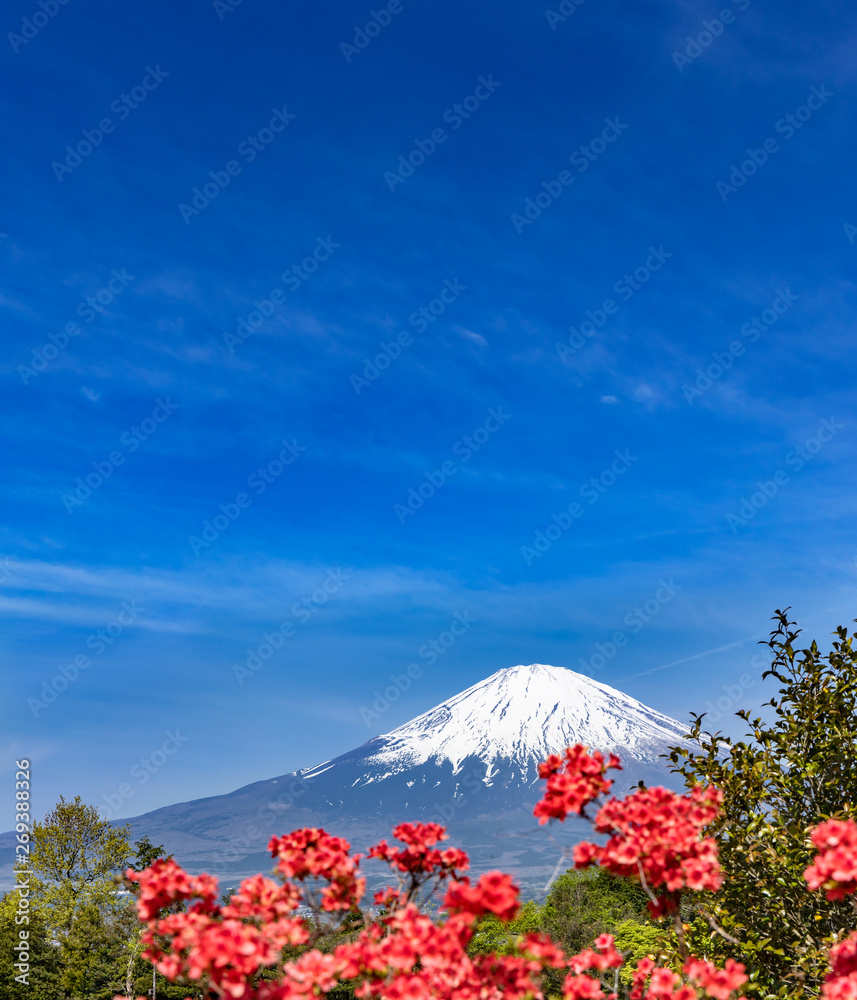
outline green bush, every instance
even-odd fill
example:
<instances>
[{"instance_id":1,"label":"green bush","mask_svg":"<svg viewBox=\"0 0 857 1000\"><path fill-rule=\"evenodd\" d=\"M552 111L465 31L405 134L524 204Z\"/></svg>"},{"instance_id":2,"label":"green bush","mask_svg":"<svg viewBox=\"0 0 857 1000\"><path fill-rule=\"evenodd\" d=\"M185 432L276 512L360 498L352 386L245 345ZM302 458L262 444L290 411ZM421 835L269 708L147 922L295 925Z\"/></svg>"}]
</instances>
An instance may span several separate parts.
<instances>
[{"instance_id":1,"label":"green bush","mask_svg":"<svg viewBox=\"0 0 857 1000\"><path fill-rule=\"evenodd\" d=\"M777 611L770 641L773 665L762 674L781 683L778 692L765 705L766 717L752 717L746 709L735 713L750 728L744 739L735 742L722 734L703 731L704 716L695 716L690 738L694 746L672 748L674 769L692 783L714 784L725 792L723 811L716 830L724 879L721 890L702 898L690 928L692 949L719 962L730 956L744 962L752 979L745 992L764 997L801 998L818 993L826 969L829 944L857 925L851 902L828 903L822 893L809 893L802 875L814 856L808 837L808 829L829 817L854 818L857 801L857 654L845 627L837 628L831 651L822 655L814 641L807 649L795 649L798 632L784 612Z\"/></svg>"}]
</instances>

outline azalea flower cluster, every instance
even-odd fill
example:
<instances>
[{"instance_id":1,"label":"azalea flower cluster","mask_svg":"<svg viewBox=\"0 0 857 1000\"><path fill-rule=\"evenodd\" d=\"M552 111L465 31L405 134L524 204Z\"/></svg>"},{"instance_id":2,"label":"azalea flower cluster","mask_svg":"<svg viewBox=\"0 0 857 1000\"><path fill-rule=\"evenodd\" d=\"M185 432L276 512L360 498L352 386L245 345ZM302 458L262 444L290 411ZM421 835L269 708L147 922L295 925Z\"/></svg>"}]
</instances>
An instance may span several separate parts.
<instances>
[{"instance_id":1,"label":"azalea flower cluster","mask_svg":"<svg viewBox=\"0 0 857 1000\"><path fill-rule=\"evenodd\" d=\"M475 884L460 873L469 867L468 855L457 849L439 850L436 845L447 836L442 825L412 823L399 825L393 833L405 846L375 845L368 853L409 878L406 884L376 894L375 903L382 911L374 919L358 911L366 880L358 874L360 855L351 855L349 842L318 829L303 829L272 839L269 845L283 884L260 875L245 880L225 905L217 905L217 881L207 875L192 877L171 860L160 860L141 873L129 869L125 878L139 886L137 908L144 927L144 953L168 979L194 982L214 996L246 1000L288 1000L319 996L343 982L357 981L359 997L389 1000L493 1000L541 997L538 984L545 968L566 966L565 953L542 935L530 934L519 938L516 955L466 955L476 921L488 913L508 922L520 909L519 893L510 876L499 872L484 873ZM419 910L413 897L432 880L435 888L449 881L441 909L446 917L438 922ZM342 919L361 916L352 939L326 952L314 947L324 935L342 930ZM284 950L304 946L302 955L284 961ZM266 970L275 978L261 978ZM317 893L314 882L325 886Z\"/></svg>"},{"instance_id":2,"label":"azalea flower cluster","mask_svg":"<svg viewBox=\"0 0 857 1000\"><path fill-rule=\"evenodd\" d=\"M810 865L803 875L810 890L824 889L828 900L843 899L857 891L857 824L850 820L827 820L810 831L812 844L818 851L814 864ZM857 1000L857 931L832 947L830 953L831 972L827 976L821 992L822 1000Z\"/></svg>"},{"instance_id":3,"label":"azalea flower cluster","mask_svg":"<svg viewBox=\"0 0 857 1000\"><path fill-rule=\"evenodd\" d=\"M731 959L727 959L725 969L719 969L711 962L692 957L684 963L683 971L687 982L682 983L680 975L667 968L657 967L652 959L644 958L639 962L633 976L630 1000L697 1000L701 996L713 997L717 1000L727 1000L748 981L744 965Z\"/></svg>"},{"instance_id":4,"label":"azalea flower cluster","mask_svg":"<svg viewBox=\"0 0 857 1000\"><path fill-rule=\"evenodd\" d=\"M857 995L857 933L853 933L842 941L834 945L830 951L830 961L831 971L827 976L821 992L821 1000L853 1000Z\"/></svg>"},{"instance_id":5,"label":"azalea flower cluster","mask_svg":"<svg viewBox=\"0 0 857 1000\"><path fill-rule=\"evenodd\" d=\"M478 921L489 914L506 923L514 919L520 908L519 891L508 874L489 871L474 882L466 874L470 861L462 850L440 847L446 829L435 823L402 823L393 830L398 846L382 841L369 849L367 857L388 863L399 884L374 895L375 910L361 909L366 883L348 841L316 828L300 829L269 841L279 881L260 875L245 880L228 901L218 904L217 881L208 875L192 876L171 860L160 860L140 873L129 869L125 879L136 884L145 955L167 979L194 984L209 997L236 1000L306 1000L324 995L342 984L351 984L361 1000L541 1000L541 981L547 968L566 970L562 1000L615 1000L623 958L610 934L601 935L590 948L570 957L544 935L531 933L515 938L512 954L467 954ZM655 788L603 804L595 818L596 829L611 835L605 847L582 845L575 854L577 865L598 864L675 896L683 889L711 888L719 884L716 848L701 832L716 816L721 798L714 789L697 790L686 797ZM539 766L548 788L535 813L543 821L585 811L585 806L611 789L606 770L620 767L619 761L577 745ZM634 976L631 1000L729 1000L747 979L742 965L730 961L723 970L697 958L688 958L681 975L644 958ZM422 911L419 901L440 898L437 916Z\"/></svg>"},{"instance_id":6,"label":"azalea flower cluster","mask_svg":"<svg viewBox=\"0 0 857 1000\"><path fill-rule=\"evenodd\" d=\"M662 896L649 902L653 917L674 913L682 890L716 890L722 884L716 841L703 835L703 830L717 818L723 799L723 793L716 788L699 786L682 796L663 788L639 789L624 799L612 799L603 804L594 817L593 826L597 832L611 835L604 846L584 841L574 848L575 866L583 869L597 863L614 874L638 880L649 892L662 887ZM609 791L612 782L603 776L607 769L622 766L613 754L605 761L603 754L578 744L565 750L564 758L554 755L540 766L540 776L547 779L547 788L534 813L542 823L551 817L563 820L570 813L583 814L584 806Z\"/></svg>"},{"instance_id":7,"label":"azalea flower cluster","mask_svg":"<svg viewBox=\"0 0 857 1000\"><path fill-rule=\"evenodd\" d=\"M367 857L385 860L392 868L411 877L412 883L421 883L427 876L436 876L443 880L469 868L469 859L464 851L454 848L439 850L435 845L446 838L445 827L436 823L403 823L394 828L393 836L405 844L404 848L390 847L385 839L370 849Z\"/></svg>"},{"instance_id":8,"label":"azalea flower cluster","mask_svg":"<svg viewBox=\"0 0 857 1000\"><path fill-rule=\"evenodd\" d=\"M605 777L607 769L621 769L620 759L611 753L607 759L598 751L590 751L583 745L577 744L566 749L563 756L553 754L544 762L539 764L538 772L540 779L547 779L546 791L534 811L541 825L546 823L553 817L563 822L568 814L584 815L585 806L610 790L613 781Z\"/></svg>"},{"instance_id":9,"label":"azalea flower cluster","mask_svg":"<svg viewBox=\"0 0 857 1000\"><path fill-rule=\"evenodd\" d=\"M271 853L277 860L277 869L285 878L303 881L308 877L327 880L328 885L322 890L320 900L321 909L326 911L351 910L358 904L365 891L365 879L358 876L359 856L350 857L350 844L342 838L329 835L323 829L305 828L281 837L273 837L268 846Z\"/></svg>"},{"instance_id":10,"label":"azalea flower cluster","mask_svg":"<svg viewBox=\"0 0 857 1000\"><path fill-rule=\"evenodd\" d=\"M703 830L717 818L723 793L714 788L697 786L684 796L662 788L640 789L623 800L608 801L598 812L594 821L595 831L611 835L604 846L583 842L574 848L575 867L584 868L597 863L613 874L639 880L650 890L663 889L662 896L649 902L652 916L675 912L681 890L717 890L722 881L716 841L703 835Z\"/></svg>"},{"instance_id":11,"label":"azalea flower cluster","mask_svg":"<svg viewBox=\"0 0 857 1000\"><path fill-rule=\"evenodd\" d=\"M724 794L716 788L697 786L683 796L663 788L641 788L623 799L610 799L600 807L593 820L594 830L610 836L604 845L584 841L573 849L575 867L584 868L597 864L613 874L637 880L647 892L652 917L673 916L681 942L684 934L677 914L682 891L717 890L722 880L716 841L703 833L718 817ZM603 776L608 768L621 766L612 753L607 761L601 753L578 744L565 750L564 759L554 755L540 766L540 776L549 781L544 795L533 812L543 822L550 818L563 820L570 812L586 817L585 806L610 790L611 782ZM646 958L637 964L630 1000L693 1000L704 996L727 1000L749 980L743 965L730 959L724 970L690 955L683 965L683 976ZM564 1000L595 1000L616 994L604 994L603 985L589 975L566 980ZM587 950L571 960L571 971L581 972L584 963L602 972L616 963L611 940L601 936L602 954Z\"/></svg>"},{"instance_id":12,"label":"azalea flower cluster","mask_svg":"<svg viewBox=\"0 0 857 1000\"><path fill-rule=\"evenodd\" d=\"M830 900L839 900L857 891L857 824L851 821L828 820L815 828L811 833L811 841L819 852L814 863L806 871L805 878L810 889L815 890L823 887L826 891L826 898Z\"/></svg>"},{"instance_id":13,"label":"azalea flower cluster","mask_svg":"<svg viewBox=\"0 0 857 1000\"><path fill-rule=\"evenodd\" d=\"M191 877L172 860L159 860L142 872L126 871L126 879L139 884L138 915L145 925L142 937L144 953L166 978L211 983L222 996L247 997L246 986L259 969L277 963L285 947L307 943L309 936L305 922L293 915L301 896L294 885L277 883L260 875L246 880L227 905L219 906L217 880L207 875ZM181 906L183 910L162 915L164 910L172 911Z\"/></svg>"},{"instance_id":14,"label":"azalea flower cluster","mask_svg":"<svg viewBox=\"0 0 857 1000\"><path fill-rule=\"evenodd\" d=\"M620 968L624 961L623 955L615 949L615 940L611 934L602 934L596 939L594 949L585 949L569 960L570 973L565 980L563 991L564 1000L600 1000L606 996L602 980L589 974L592 970L601 975Z\"/></svg>"}]
</instances>

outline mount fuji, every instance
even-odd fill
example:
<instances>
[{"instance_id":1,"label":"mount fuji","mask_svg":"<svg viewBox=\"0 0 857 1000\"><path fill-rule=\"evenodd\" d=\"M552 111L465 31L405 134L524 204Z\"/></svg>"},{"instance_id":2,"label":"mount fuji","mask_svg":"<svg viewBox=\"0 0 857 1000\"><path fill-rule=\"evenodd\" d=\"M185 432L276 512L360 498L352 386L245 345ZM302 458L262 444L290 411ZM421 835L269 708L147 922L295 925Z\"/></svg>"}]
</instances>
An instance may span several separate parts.
<instances>
[{"instance_id":1,"label":"mount fuji","mask_svg":"<svg viewBox=\"0 0 857 1000\"><path fill-rule=\"evenodd\" d=\"M683 741L683 725L613 688L561 667L536 664L505 668L396 729L331 760L241 788L231 793L169 806L129 820L135 837L148 836L192 871L206 870L231 881L272 867L265 846L270 836L304 826L320 826L347 839L360 851L383 837L390 838L392 826L404 820L434 821L447 825L451 844L469 851L475 873L497 867L515 873L525 889L539 890L556 865L562 845L571 845L590 829L570 820L561 829L561 845L533 818L532 811L543 787L537 776L537 762L577 742L620 756L624 768L615 777L614 791L621 795L639 782L681 787L659 756Z\"/></svg>"}]
</instances>

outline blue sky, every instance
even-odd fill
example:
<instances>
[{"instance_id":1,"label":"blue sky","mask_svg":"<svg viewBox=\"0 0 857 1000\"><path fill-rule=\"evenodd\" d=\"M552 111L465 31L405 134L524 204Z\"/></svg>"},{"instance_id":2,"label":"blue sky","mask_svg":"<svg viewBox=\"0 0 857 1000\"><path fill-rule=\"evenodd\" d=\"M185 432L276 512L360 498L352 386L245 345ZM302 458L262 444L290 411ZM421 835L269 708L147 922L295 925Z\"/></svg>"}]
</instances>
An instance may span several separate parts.
<instances>
[{"instance_id":1,"label":"blue sky","mask_svg":"<svg viewBox=\"0 0 857 1000\"><path fill-rule=\"evenodd\" d=\"M853 317L857 305L853 133L855 11L845 3L696 2L432 3L281 5L266 1L129 4L16 0L4 11L5 206L0 224L4 473L0 584L4 691L2 770L24 755L33 761L36 813L75 793L101 805L125 781L134 788L114 816L222 791L328 758L394 726L502 667L538 661L581 669L680 719L741 687L775 608L788 606L818 639L855 617ZM181 748L142 782L128 776L178 729ZM283 643L267 659L251 660L279 628ZM764 700L755 680L735 705Z\"/></svg>"}]
</instances>

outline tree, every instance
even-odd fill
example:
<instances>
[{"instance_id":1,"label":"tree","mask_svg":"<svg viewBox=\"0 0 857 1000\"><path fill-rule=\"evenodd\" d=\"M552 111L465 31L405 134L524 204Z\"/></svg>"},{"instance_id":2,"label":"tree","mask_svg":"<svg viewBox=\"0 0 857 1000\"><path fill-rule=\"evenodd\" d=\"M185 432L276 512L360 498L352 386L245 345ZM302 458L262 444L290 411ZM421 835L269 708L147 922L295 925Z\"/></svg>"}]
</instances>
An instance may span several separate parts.
<instances>
[{"instance_id":1,"label":"tree","mask_svg":"<svg viewBox=\"0 0 857 1000\"><path fill-rule=\"evenodd\" d=\"M33 899L46 926L53 951L60 965L60 972L54 979L52 996L112 998L121 986L125 972L124 952L127 939L138 936L130 898L120 892L116 877L132 856L127 828L116 828L100 817L97 809L82 802L79 796L68 802L63 797L41 822L34 823L30 860L33 873Z\"/></svg>"},{"instance_id":2,"label":"tree","mask_svg":"<svg viewBox=\"0 0 857 1000\"><path fill-rule=\"evenodd\" d=\"M552 886L542 909L539 929L545 933L570 955L590 946L599 934L608 933L618 935L618 928L626 924L643 927L660 940L663 932L649 921L647 911L647 898L640 886L627 879L620 878L601 868L582 871L571 868L558 877ZM556 969L546 972L545 993L558 994L562 991L562 977ZM616 945L622 950L631 948L631 944Z\"/></svg>"},{"instance_id":3,"label":"tree","mask_svg":"<svg viewBox=\"0 0 857 1000\"><path fill-rule=\"evenodd\" d=\"M127 866L138 872L142 871L149 867L154 861L160 858L172 858L172 854L165 855L163 845L154 845L150 842L148 837L144 836L141 840L135 842L135 848L134 857Z\"/></svg>"},{"instance_id":4,"label":"tree","mask_svg":"<svg viewBox=\"0 0 857 1000\"><path fill-rule=\"evenodd\" d=\"M32 903L25 917L20 915L16 918L18 899L16 892L9 892L0 899L0 1000L55 1000L57 993L56 986L61 970L59 949L52 941L52 933L44 912ZM19 932L23 929L28 933L29 955L29 975L27 984L16 982L14 977L18 974L14 967L15 957L14 945L20 942Z\"/></svg>"},{"instance_id":5,"label":"tree","mask_svg":"<svg viewBox=\"0 0 857 1000\"><path fill-rule=\"evenodd\" d=\"M594 939L601 933L615 933L617 926L625 920L647 922L647 897L639 885L599 868L593 871L568 870L555 881L548 895L543 912L541 929L567 951L573 953L591 945Z\"/></svg>"},{"instance_id":6,"label":"tree","mask_svg":"<svg viewBox=\"0 0 857 1000\"><path fill-rule=\"evenodd\" d=\"M62 959L63 965L61 981L65 994L74 1000L111 1000L124 987L126 975L125 946L127 941L136 935L136 917L129 897L116 896L110 902L98 904L89 900L78 907L62 942Z\"/></svg>"},{"instance_id":7,"label":"tree","mask_svg":"<svg viewBox=\"0 0 857 1000\"><path fill-rule=\"evenodd\" d=\"M818 992L826 968L828 945L854 924L854 913L848 901L830 902L808 891L802 875L813 855L807 831L828 817L854 817L857 800L857 656L846 628L838 627L831 651L822 655L814 641L807 649L794 648L799 635L785 610L774 614L777 625L767 643L772 651L772 666L762 674L781 683L778 693L765 704L769 718L753 717L745 709L735 713L750 727L745 739L735 742L721 733L702 731L704 715L695 716L689 737L694 746L672 748L670 755L674 768L689 784L710 783L725 791L725 802L716 830L724 879L721 889L706 896L691 930L696 949L712 956L733 955L755 971L747 990L762 996L798 998Z\"/></svg>"},{"instance_id":8,"label":"tree","mask_svg":"<svg viewBox=\"0 0 857 1000\"><path fill-rule=\"evenodd\" d=\"M518 915L512 921L504 922L494 915L489 913L480 920L478 927L468 947L468 953L492 953L506 955L516 954L515 941L520 935L542 931L542 908L532 900L522 906Z\"/></svg>"},{"instance_id":9,"label":"tree","mask_svg":"<svg viewBox=\"0 0 857 1000\"><path fill-rule=\"evenodd\" d=\"M48 813L43 822L34 824L31 866L40 883L39 897L51 916L51 921L60 931L70 928L77 908L88 903L98 904L108 900L116 891L114 877L127 863L131 854L128 827L116 828L100 817L96 807L84 804L78 795L72 803L63 799Z\"/></svg>"},{"instance_id":10,"label":"tree","mask_svg":"<svg viewBox=\"0 0 857 1000\"><path fill-rule=\"evenodd\" d=\"M643 922L637 919L627 919L619 923L615 928L615 946L625 957L625 963L619 973L620 982L627 988L631 985L633 971L641 960L647 956L664 956L665 946L669 947L664 930L651 922Z\"/></svg>"}]
</instances>

